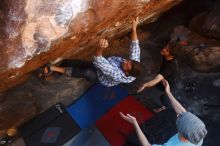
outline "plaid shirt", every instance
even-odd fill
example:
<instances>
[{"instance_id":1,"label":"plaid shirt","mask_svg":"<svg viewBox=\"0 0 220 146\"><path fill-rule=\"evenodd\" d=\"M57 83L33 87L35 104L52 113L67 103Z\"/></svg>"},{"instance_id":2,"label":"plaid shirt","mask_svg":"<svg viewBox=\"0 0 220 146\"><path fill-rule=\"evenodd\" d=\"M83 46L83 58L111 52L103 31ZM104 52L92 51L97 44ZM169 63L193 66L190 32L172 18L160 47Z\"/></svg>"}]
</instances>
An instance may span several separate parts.
<instances>
[{"instance_id":1,"label":"plaid shirt","mask_svg":"<svg viewBox=\"0 0 220 146\"><path fill-rule=\"evenodd\" d=\"M123 58L114 56L107 58L107 59L101 56L95 56L94 59L93 63L94 65L97 69L98 78L101 83L102 84L108 87L114 86L119 84L122 83L129 83L135 80L135 77L130 76L126 76L122 69L121 68L121 64L124 60ZM134 60L140 62L140 51L139 42L137 39L136 41L132 41L130 48L130 60Z\"/></svg>"}]
</instances>

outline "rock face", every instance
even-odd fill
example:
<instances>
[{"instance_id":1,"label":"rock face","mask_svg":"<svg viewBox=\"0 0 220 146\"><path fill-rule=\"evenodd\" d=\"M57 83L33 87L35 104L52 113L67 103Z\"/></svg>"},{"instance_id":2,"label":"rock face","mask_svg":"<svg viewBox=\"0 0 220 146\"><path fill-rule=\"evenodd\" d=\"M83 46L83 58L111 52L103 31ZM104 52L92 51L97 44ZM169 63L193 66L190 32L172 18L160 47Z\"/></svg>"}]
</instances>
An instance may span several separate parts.
<instances>
[{"instance_id":1,"label":"rock face","mask_svg":"<svg viewBox=\"0 0 220 146\"><path fill-rule=\"evenodd\" d=\"M110 39L110 38L124 34L130 30L130 20L135 16L139 16L141 22L151 22L157 19L160 14L175 5L181 2L183 0L159 0L155 1L151 0L79 0L17 0L15 1L1 0L0 9L0 34L0 48L1 46L0 54L1 58L0 69L0 92L26 79L28 73L48 62L54 60L59 57L67 58L73 55L79 51L89 47L94 46L99 38L104 37Z\"/></svg>"},{"instance_id":2,"label":"rock face","mask_svg":"<svg viewBox=\"0 0 220 146\"><path fill-rule=\"evenodd\" d=\"M26 122L44 110L58 102L62 102L66 106L70 104L79 97L87 90L90 85L86 80L77 78L70 78L62 76L49 82L43 82L35 77L31 77L25 82L21 86L17 86L14 88L8 90L7 94L0 95L0 103L1 101L0 110L0 137L2 136L1 134L9 128L12 127L18 127L25 122Z\"/></svg>"},{"instance_id":3,"label":"rock face","mask_svg":"<svg viewBox=\"0 0 220 146\"><path fill-rule=\"evenodd\" d=\"M220 71L220 42L213 39L208 39L201 36L196 33L193 32L187 28L183 26L179 26L174 29L174 32L171 37L171 42L173 42L176 46L176 48L172 50L175 55L177 56L196 70L201 72Z\"/></svg>"},{"instance_id":4,"label":"rock face","mask_svg":"<svg viewBox=\"0 0 220 146\"><path fill-rule=\"evenodd\" d=\"M195 31L202 35L213 38L220 39L220 6L220 2L217 2L214 8L208 12L205 12L201 13L195 17L194 17L190 23L190 28Z\"/></svg>"}]
</instances>

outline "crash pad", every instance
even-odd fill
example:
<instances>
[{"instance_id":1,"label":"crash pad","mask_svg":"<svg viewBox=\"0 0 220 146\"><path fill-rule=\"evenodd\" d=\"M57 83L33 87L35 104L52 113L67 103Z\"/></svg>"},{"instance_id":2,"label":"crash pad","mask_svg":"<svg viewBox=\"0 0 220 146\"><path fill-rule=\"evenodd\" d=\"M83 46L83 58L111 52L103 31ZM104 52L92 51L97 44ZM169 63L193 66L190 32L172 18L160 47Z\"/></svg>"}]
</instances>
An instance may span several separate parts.
<instances>
[{"instance_id":1,"label":"crash pad","mask_svg":"<svg viewBox=\"0 0 220 146\"><path fill-rule=\"evenodd\" d=\"M80 128L79 127L66 110L65 110L63 105L59 103L51 107L47 110L41 114L40 114L31 120L27 123L24 124L20 129L21 136L22 136L26 145L27 146L60 146L64 144L74 136L80 132ZM30 131L28 131L28 128L30 128Z\"/></svg>"},{"instance_id":2,"label":"crash pad","mask_svg":"<svg viewBox=\"0 0 220 146\"><path fill-rule=\"evenodd\" d=\"M75 102L68 107L67 110L70 114L73 119L77 122L81 129L87 128L92 125L94 125L95 121L105 114L108 110L121 100L128 95L128 94L127 90L119 85L118 86L110 87L106 87L100 84L97 84L91 88Z\"/></svg>"},{"instance_id":3,"label":"crash pad","mask_svg":"<svg viewBox=\"0 0 220 146\"><path fill-rule=\"evenodd\" d=\"M95 126L93 126L88 128L87 128L81 131L80 133L75 136L69 141L65 144L62 146L110 146L110 145L104 137L100 132Z\"/></svg>"},{"instance_id":4,"label":"crash pad","mask_svg":"<svg viewBox=\"0 0 220 146\"><path fill-rule=\"evenodd\" d=\"M125 114L129 113L130 114L133 116L135 116L139 124L141 124L146 121L150 119L153 115L153 113L146 108L132 96L128 96L116 105L107 113L100 119L96 122L96 126L112 146L120 146L124 144L126 140L126 137L134 131L134 129L131 124L126 121L120 117L119 112L123 112Z\"/></svg>"}]
</instances>

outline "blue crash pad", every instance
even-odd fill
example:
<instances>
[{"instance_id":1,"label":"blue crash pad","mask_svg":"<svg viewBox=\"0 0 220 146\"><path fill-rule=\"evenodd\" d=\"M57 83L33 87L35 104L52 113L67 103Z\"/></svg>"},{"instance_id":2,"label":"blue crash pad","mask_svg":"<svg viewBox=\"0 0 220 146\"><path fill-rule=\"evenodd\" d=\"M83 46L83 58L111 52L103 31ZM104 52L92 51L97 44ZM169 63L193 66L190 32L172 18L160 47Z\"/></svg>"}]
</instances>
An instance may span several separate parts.
<instances>
[{"instance_id":1,"label":"blue crash pad","mask_svg":"<svg viewBox=\"0 0 220 146\"><path fill-rule=\"evenodd\" d=\"M91 127L87 129L82 130L80 133L75 136L65 144L62 146L110 146L110 145L104 137L97 128L96 128L92 126L93 127Z\"/></svg>"},{"instance_id":2,"label":"blue crash pad","mask_svg":"<svg viewBox=\"0 0 220 146\"><path fill-rule=\"evenodd\" d=\"M87 128L92 125L94 125L95 121L101 117L103 115L112 107L121 100L128 95L128 94L127 90L120 86L108 87L106 87L100 84L97 84L91 88L82 96L75 102L67 108L67 110L73 119L74 119L81 129Z\"/></svg>"}]
</instances>

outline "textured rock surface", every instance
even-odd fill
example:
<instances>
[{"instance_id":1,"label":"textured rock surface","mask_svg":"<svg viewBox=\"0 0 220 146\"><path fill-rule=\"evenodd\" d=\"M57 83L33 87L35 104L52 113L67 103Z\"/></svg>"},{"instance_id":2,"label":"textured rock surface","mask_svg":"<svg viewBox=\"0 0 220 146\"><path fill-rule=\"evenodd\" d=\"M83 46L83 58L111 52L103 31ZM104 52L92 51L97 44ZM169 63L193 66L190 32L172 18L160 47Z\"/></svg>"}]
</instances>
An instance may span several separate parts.
<instances>
[{"instance_id":1,"label":"textured rock surface","mask_svg":"<svg viewBox=\"0 0 220 146\"><path fill-rule=\"evenodd\" d=\"M218 2L214 5L216 6L212 9L210 11L201 13L195 17L194 17L190 23L190 28L195 31L201 34L202 35L213 38L220 39L220 2Z\"/></svg>"},{"instance_id":2,"label":"textured rock surface","mask_svg":"<svg viewBox=\"0 0 220 146\"><path fill-rule=\"evenodd\" d=\"M1 101L0 110L0 138L1 136L1 132L5 131L11 127L17 127L29 120L38 114L54 104L58 102L62 102L66 106L70 104L86 91L90 85L86 80L82 79L78 79L61 76L55 80L48 82L40 80L35 77L28 78L30 79L16 87L8 90L7 94L0 95L0 103Z\"/></svg>"},{"instance_id":3,"label":"textured rock surface","mask_svg":"<svg viewBox=\"0 0 220 146\"><path fill-rule=\"evenodd\" d=\"M27 1L20 0L12 1L2 0L0 6L1 27L0 30L0 48L1 46L0 55L1 59L0 68L0 89L1 91L24 80L28 73L48 62L54 60L58 57L62 57L66 58L73 55L80 50L94 46L99 38L102 37L110 38L121 35L127 32L130 28L129 22L133 16L139 16L142 23L156 20L159 15L173 6L181 2L182 0L112 0L76 0L25 0Z\"/></svg>"},{"instance_id":4,"label":"textured rock surface","mask_svg":"<svg viewBox=\"0 0 220 146\"><path fill-rule=\"evenodd\" d=\"M187 28L183 26L179 26L174 29L174 32L171 37L171 41L175 43L178 38L181 43L177 43L177 48L173 50L174 54L182 59L183 59L184 62L188 64L195 69L202 72L219 71L220 71L220 42L213 39L208 39L201 36L191 31Z\"/></svg>"}]
</instances>

